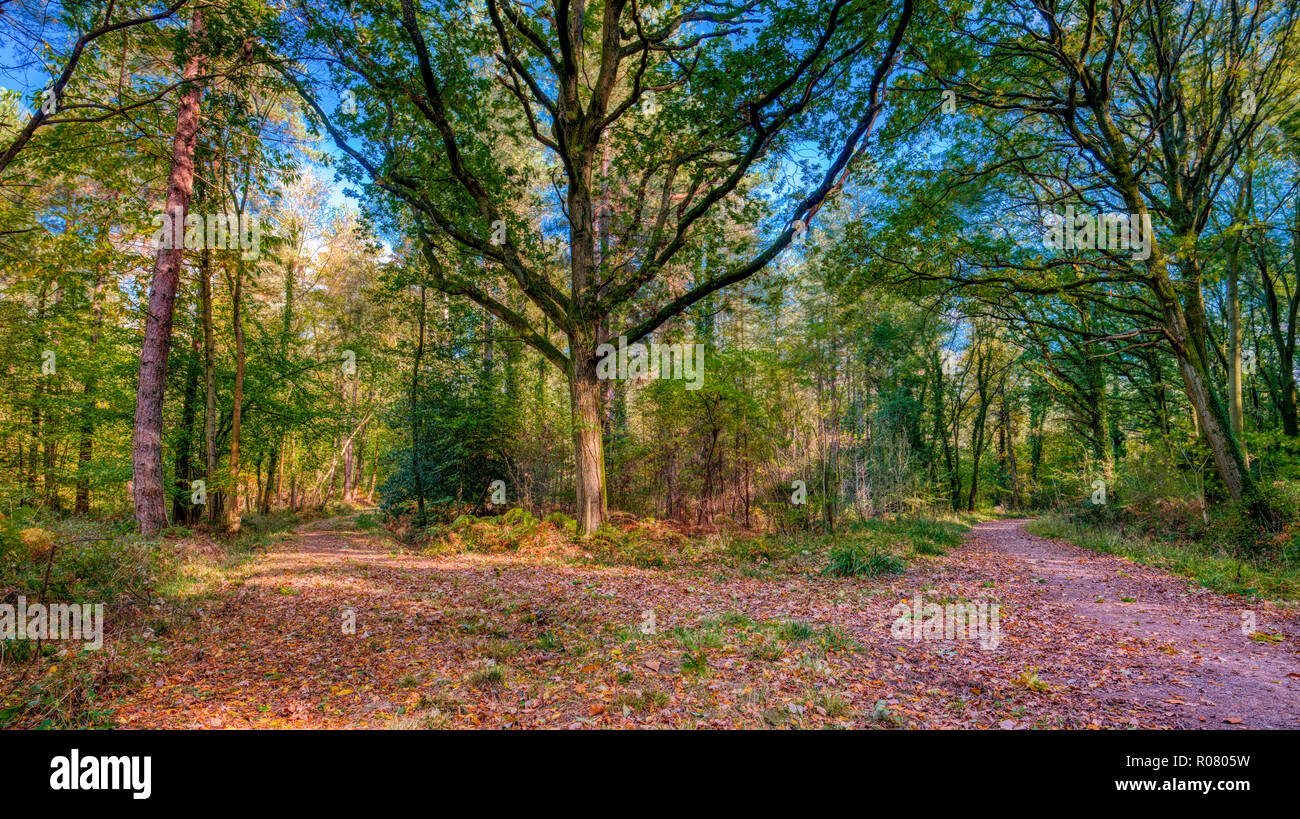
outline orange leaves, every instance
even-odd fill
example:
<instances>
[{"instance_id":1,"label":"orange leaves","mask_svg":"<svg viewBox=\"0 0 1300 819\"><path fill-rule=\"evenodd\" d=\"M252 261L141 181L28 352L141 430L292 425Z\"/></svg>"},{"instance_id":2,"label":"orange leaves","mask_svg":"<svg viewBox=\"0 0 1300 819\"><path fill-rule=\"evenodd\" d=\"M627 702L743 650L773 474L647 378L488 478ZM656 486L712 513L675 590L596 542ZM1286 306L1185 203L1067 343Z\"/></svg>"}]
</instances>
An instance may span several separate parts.
<instances>
[{"instance_id":1,"label":"orange leaves","mask_svg":"<svg viewBox=\"0 0 1300 819\"><path fill-rule=\"evenodd\" d=\"M1141 594L1143 625L1132 629L1134 608L1094 599L1119 566L1106 555L1039 563L1028 573L1020 556L974 544L928 562L923 574L832 586L814 576L742 576L683 569L589 564L534 553L417 555L378 551L331 531L299 551L292 540L260 560L252 577L179 631L160 637L144 683L111 705L121 723L137 727L210 727L214 718L225 728L444 727L526 728L741 727L1114 728L1179 726L1201 718L1212 724L1255 724L1245 704L1229 698L1236 713L1221 714L1213 704L1191 705L1181 697L1203 664L1178 637L1193 628L1206 657L1226 656L1227 644L1201 626L1219 614L1210 598L1190 600L1153 570L1125 564L1124 591ZM901 641L891 636L890 606L922 589L927 601L985 600L996 588L1003 640L994 650L982 650L978 642L945 639ZM356 634L343 633L338 614L345 605L357 612ZM1028 668L1033 668L1050 691L1013 683ZM1031 578L1057 571L1071 575L1069 582L1032 583ZM1276 655L1226 629L1234 644ZM705 673L691 673L689 658L703 655ZM643 630L645 611L655 611L656 628ZM1273 627L1289 634L1283 613ZM1134 708L1115 708L1116 697Z\"/></svg>"}]
</instances>

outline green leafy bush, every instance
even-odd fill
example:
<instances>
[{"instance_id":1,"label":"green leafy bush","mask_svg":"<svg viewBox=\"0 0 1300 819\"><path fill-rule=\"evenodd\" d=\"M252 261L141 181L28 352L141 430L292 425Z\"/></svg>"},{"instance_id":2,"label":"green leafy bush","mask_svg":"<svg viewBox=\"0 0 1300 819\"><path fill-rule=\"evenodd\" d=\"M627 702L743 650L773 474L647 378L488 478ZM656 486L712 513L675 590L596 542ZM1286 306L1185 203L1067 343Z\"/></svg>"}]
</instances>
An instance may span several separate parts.
<instances>
[{"instance_id":1,"label":"green leafy bush","mask_svg":"<svg viewBox=\"0 0 1300 819\"><path fill-rule=\"evenodd\" d=\"M822 575L845 577L867 576L871 577L904 573L906 564L904 559L884 551L874 544L866 546L860 542L852 541L832 548L829 565L823 570Z\"/></svg>"}]
</instances>

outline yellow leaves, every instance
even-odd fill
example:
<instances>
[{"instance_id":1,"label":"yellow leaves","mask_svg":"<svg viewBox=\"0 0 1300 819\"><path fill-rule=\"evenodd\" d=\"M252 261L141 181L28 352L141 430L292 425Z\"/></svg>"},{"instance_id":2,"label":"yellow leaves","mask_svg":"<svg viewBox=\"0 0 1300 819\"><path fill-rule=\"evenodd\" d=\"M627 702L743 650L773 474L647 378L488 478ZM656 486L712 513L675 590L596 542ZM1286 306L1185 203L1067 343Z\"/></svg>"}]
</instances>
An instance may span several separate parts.
<instances>
[{"instance_id":1,"label":"yellow leaves","mask_svg":"<svg viewBox=\"0 0 1300 819\"><path fill-rule=\"evenodd\" d=\"M37 527L22 529L20 533L20 538L24 545L29 548L33 548L45 545L51 545L53 541L53 534L47 530Z\"/></svg>"},{"instance_id":2,"label":"yellow leaves","mask_svg":"<svg viewBox=\"0 0 1300 819\"><path fill-rule=\"evenodd\" d=\"M1249 638L1254 642L1269 644L1282 642L1285 638L1279 634L1265 632L1259 631L1250 633Z\"/></svg>"},{"instance_id":3,"label":"yellow leaves","mask_svg":"<svg viewBox=\"0 0 1300 819\"><path fill-rule=\"evenodd\" d=\"M54 534L44 529L37 527L22 529L20 535L20 540L31 556L37 560L47 559L54 549Z\"/></svg>"}]
</instances>

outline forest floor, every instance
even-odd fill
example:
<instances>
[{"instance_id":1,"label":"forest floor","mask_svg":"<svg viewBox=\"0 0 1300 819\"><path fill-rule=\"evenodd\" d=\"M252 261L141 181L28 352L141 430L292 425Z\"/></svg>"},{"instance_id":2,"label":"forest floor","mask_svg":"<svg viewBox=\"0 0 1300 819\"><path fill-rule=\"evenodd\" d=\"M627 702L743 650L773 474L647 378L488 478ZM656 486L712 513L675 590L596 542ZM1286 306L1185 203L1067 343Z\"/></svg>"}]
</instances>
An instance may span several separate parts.
<instances>
[{"instance_id":1,"label":"forest floor","mask_svg":"<svg viewBox=\"0 0 1300 819\"><path fill-rule=\"evenodd\" d=\"M267 553L230 574L179 629L151 641L151 658L135 685L104 705L111 722L124 728L596 727L1231 728L1300 728L1300 620L1295 609L1252 602L1256 631L1249 637L1242 629L1244 602L1214 594L1184 578L1026 533L1019 519L978 524L961 548L910 563L905 574L871 579L825 577L813 571L744 572L722 565L661 569L595 565L540 552L425 554L402 553L387 536L359 528L354 517L305 524ZM905 640L891 636L892 608L917 596L928 602L996 601L1000 606L1000 643L988 651L976 640Z\"/></svg>"}]
</instances>

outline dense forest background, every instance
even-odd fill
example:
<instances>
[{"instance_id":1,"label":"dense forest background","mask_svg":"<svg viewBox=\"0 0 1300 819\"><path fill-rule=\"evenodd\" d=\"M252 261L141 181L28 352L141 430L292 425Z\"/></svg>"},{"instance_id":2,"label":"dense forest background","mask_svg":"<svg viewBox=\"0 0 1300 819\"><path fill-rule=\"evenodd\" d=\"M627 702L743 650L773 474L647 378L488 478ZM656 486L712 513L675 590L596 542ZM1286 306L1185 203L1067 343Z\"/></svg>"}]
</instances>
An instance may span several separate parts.
<instances>
[{"instance_id":1,"label":"dense forest background","mask_svg":"<svg viewBox=\"0 0 1300 819\"><path fill-rule=\"evenodd\" d=\"M1300 638L1300 425L1296 344L1300 294L1300 0L0 0L0 728L588 728L1285 728L1300 714L1294 655ZM63 620L98 613L89 642ZM639 344L657 350L658 371L644 370Z\"/></svg>"},{"instance_id":2,"label":"dense forest background","mask_svg":"<svg viewBox=\"0 0 1300 819\"><path fill-rule=\"evenodd\" d=\"M8 517L36 512L139 520L140 416L150 294L169 252L156 239L175 194L188 115L192 173L185 212L204 217L208 238L179 249L156 446L169 524L237 531L242 519L351 501L417 524L485 513L504 504L573 515L582 489L579 348L634 328L640 340L704 344L702 388L671 379L600 382L597 419L608 509L641 517L786 531L899 512L1077 506L1203 525L1214 509L1252 532L1277 532L1300 498L1295 340L1300 291L1300 70L1294 2L972 3L767 2L582 6L576 46L549 11L508 4L180 2L3 3L6 94L0 102L0 509ZM601 26L611 13L624 22L624 73L613 80L605 137L589 130L588 176L572 177L573 141L554 144L569 77L586 77L572 99L595 106ZM1148 257L1127 249L1051 248L1043 239L1065 209L1150 218ZM583 314L572 247L581 228L592 271L642 264L629 289L610 284ZM213 246L210 216L241 215L260 232ZM509 224L510 242L490 242L480 205ZM717 142L688 156L671 153L705 135ZM572 217L577 177L588 219ZM716 287L728 265L753 268Z\"/></svg>"}]
</instances>

